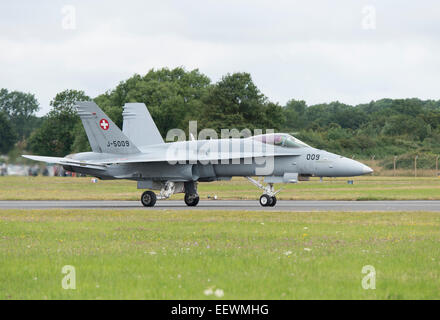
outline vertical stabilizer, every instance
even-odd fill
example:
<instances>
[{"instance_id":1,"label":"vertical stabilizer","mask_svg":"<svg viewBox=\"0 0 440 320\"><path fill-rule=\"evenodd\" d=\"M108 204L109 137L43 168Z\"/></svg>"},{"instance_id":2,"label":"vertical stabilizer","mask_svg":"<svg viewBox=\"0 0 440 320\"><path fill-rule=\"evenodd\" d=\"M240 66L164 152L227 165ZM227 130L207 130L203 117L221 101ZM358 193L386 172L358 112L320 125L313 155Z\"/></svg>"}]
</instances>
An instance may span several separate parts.
<instances>
[{"instance_id":1,"label":"vertical stabilizer","mask_svg":"<svg viewBox=\"0 0 440 320\"><path fill-rule=\"evenodd\" d=\"M81 119L93 152L121 154L131 154L140 152L133 142L125 135L121 131L105 113L98 107L96 103L90 101L90 102L76 102L77 112Z\"/></svg>"},{"instance_id":2,"label":"vertical stabilizer","mask_svg":"<svg viewBox=\"0 0 440 320\"><path fill-rule=\"evenodd\" d=\"M147 146L156 144L160 144L164 143L163 139L146 106L144 103L125 103L123 111L123 133L129 137L137 146Z\"/></svg>"}]
</instances>

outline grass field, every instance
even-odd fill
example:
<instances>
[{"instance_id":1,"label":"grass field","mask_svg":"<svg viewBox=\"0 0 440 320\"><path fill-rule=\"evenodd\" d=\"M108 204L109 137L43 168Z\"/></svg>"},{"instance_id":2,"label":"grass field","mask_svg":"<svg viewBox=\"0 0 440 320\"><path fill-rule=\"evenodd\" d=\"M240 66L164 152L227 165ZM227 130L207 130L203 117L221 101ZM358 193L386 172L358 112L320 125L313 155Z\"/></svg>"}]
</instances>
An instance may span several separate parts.
<instances>
[{"instance_id":1,"label":"grass field","mask_svg":"<svg viewBox=\"0 0 440 320\"><path fill-rule=\"evenodd\" d=\"M276 185L277 188L284 187L283 191L276 197L280 199L307 200L397 200L408 199L412 200L431 199L440 199L440 178L432 177L386 177L366 176L351 178L328 178L321 182L316 178L296 184L282 185ZM130 181L101 181L92 184L90 178L33 177L0 177L0 200L139 200L142 191L136 189L136 182ZM235 178L231 181L204 183L199 183L199 193L202 200L215 195L220 199L258 199L262 192L243 178ZM353 185L346 184L348 179L355 181ZM182 194L171 197L175 199L183 198Z\"/></svg>"},{"instance_id":2,"label":"grass field","mask_svg":"<svg viewBox=\"0 0 440 320\"><path fill-rule=\"evenodd\" d=\"M355 213L329 212L312 213L203 211L99 210L6 210L0 211L0 299L194 299L214 299L216 295L205 295L206 290L223 289L223 299L337 299L341 298L354 299L440 299L440 214L421 212ZM64 275L60 272L64 265L74 265L76 273L76 290L65 290L60 286ZM372 265L376 270L376 290L364 290L360 284L364 276L361 272L364 265Z\"/></svg>"}]
</instances>

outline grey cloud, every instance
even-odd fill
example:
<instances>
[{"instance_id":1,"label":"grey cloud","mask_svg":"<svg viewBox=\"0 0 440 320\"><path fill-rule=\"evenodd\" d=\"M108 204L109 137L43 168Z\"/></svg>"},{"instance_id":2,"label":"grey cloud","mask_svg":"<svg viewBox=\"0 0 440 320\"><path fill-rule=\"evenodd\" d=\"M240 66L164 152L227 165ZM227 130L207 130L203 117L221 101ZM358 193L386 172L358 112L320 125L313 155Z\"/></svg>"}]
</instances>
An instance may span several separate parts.
<instances>
[{"instance_id":1,"label":"grey cloud","mask_svg":"<svg viewBox=\"0 0 440 320\"><path fill-rule=\"evenodd\" d=\"M81 89L93 96L110 89L134 73L145 73L151 68L184 66L189 69L198 68L215 81L227 72L244 71L250 72L260 89L273 101L284 103L290 98L303 99L310 103L328 102L334 100L354 104L384 97L401 97L440 98L436 85L440 66L439 44L440 24L440 3L434 0L416 1L355 1L351 0L331 1L262 1L254 0L234 1L230 0L220 1L203 0L191 1L44 1L0 2L0 87L34 92L41 103L43 113L48 111L48 103L57 92L67 88ZM66 4L76 7L77 30L62 30L61 25L63 17L61 10ZM367 5L374 5L377 21L375 30L362 30L363 8Z\"/></svg>"}]
</instances>

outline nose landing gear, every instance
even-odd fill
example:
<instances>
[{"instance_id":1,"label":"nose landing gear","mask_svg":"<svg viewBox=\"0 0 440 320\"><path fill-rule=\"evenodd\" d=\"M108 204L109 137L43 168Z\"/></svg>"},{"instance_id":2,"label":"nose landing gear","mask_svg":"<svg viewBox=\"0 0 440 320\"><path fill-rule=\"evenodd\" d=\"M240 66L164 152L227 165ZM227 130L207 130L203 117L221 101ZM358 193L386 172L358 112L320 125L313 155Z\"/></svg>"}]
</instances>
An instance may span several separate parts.
<instances>
[{"instance_id":1,"label":"nose landing gear","mask_svg":"<svg viewBox=\"0 0 440 320\"><path fill-rule=\"evenodd\" d=\"M272 207L276 205L277 200L275 196L270 196L266 194L263 194L260 198L260 200L259 201L261 206L272 206Z\"/></svg>"},{"instance_id":2,"label":"nose landing gear","mask_svg":"<svg viewBox=\"0 0 440 320\"><path fill-rule=\"evenodd\" d=\"M261 196L259 201L261 206L270 206L272 207L276 205L277 201L276 194L280 192L283 189L281 189L277 191L274 190L274 184L270 183L266 186L263 185L258 181L250 177L246 177L250 182L259 188L263 190L263 195Z\"/></svg>"}]
</instances>

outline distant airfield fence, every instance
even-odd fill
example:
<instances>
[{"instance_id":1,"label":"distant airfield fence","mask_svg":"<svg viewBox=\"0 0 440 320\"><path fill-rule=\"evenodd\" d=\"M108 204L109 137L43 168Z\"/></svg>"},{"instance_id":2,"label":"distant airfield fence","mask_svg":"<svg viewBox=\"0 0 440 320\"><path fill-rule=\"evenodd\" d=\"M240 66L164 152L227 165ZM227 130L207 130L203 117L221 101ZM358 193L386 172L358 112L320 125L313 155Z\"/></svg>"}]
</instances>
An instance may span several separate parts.
<instances>
[{"instance_id":1,"label":"distant airfield fence","mask_svg":"<svg viewBox=\"0 0 440 320\"><path fill-rule=\"evenodd\" d=\"M370 166L374 171L373 175L390 176L439 176L439 162L440 156L431 154L412 154L410 155L405 155L389 157L385 159L378 160L374 155L368 160L358 160Z\"/></svg>"}]
</instances>

